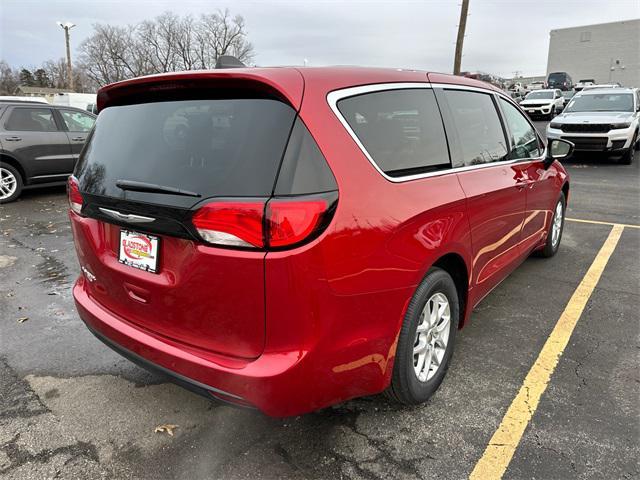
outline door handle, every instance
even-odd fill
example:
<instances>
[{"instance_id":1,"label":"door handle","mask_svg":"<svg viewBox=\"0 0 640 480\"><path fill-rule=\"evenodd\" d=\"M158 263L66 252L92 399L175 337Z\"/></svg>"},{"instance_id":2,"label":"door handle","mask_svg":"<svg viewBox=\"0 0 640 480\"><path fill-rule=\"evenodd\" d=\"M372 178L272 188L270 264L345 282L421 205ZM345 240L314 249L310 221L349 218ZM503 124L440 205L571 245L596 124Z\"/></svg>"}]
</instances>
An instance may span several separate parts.
<instances>
[{"instance_id":1,"label":"door handle","mask_svg":"<svg viewBox=\"0 0 640 480\"><path fill-rule=\"evenodd\" d=\"M84 137L76 137L72 138L72 141L84 141L87 139Z\"/></svg>"},{"instance_id":2,"label":"door handle","mask_svg":"<svg viewBox=\"0 0 640 480\"><path fill-rule=\"evenodd\" d=\"M21 141L22 139L21 137L15 136L5 137L6 142L7 141Z\"/></svg>"}]
</instances>

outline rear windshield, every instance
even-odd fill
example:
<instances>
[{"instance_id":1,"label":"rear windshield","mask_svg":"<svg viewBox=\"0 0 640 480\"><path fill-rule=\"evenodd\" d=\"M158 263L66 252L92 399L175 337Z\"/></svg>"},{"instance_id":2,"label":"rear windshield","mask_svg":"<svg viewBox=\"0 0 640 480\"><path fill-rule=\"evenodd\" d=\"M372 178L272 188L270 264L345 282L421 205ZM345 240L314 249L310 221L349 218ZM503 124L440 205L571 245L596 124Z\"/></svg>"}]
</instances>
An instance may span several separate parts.
<instances>
[{"instance_id":1,"label":"rear windshield","mask_svg":"<svg viewBox=\"0 0 640 480\"><path fill-rule=\"evenodd\" d=\"M565 80L566 78L566 74L564 73L550 73L548 77L548 81L559 81L561 82Z\"/></svg>"},{"instance_id":2,"label":"rear windshield","mask_svg":"<svg viewBox=\"0 0 640 480\"><path fill-rule=\"evenodd\" d=\"M229 99L172 101L109 107L100 112L94 131L81 158L76 171L81 191L93 194L188 208L204 198L219 196L268 196L272 193L276 176L296 114L293 108L277 100L276 99ZM162 193L124 191L115 185L117 181L143 182L197 193L201 197L188 197Z\"/></svg>"}]
</instances>

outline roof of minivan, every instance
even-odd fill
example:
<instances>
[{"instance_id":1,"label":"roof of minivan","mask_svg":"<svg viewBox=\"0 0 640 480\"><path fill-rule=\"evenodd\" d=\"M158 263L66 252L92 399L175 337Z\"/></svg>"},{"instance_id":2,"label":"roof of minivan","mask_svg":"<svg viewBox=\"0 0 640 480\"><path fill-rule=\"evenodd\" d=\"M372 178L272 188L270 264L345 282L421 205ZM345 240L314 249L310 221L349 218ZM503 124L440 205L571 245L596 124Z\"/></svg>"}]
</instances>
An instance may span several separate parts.
<instances>
[{"instance_id":1,"label":"roof of minivan","mask_svg":"<svg viewBox=\"0 0 640 480\"><path fill-rule=\"evenodd\" d=\"M334 66L330 67L296 67L307 82L320 82L327 87L327 91L354 86L380 83L425 82L464 85L500 91L497 87L482 81L461 76L417 70L351 66Z\"/></svg>"},{"instance_id":2,"label":"roof of minivan","mask_svg":"<svg viewBox=\"0 0 640 480\"><path fill-rule=\"evenodd\" d=\"M425 82L463 85L500 91L497 87L482 81L459 76L415 70L346 66L335 66L331 67L256 67L191 71L167 73L140 77L111 84L101 88L98 92L98 106L99 110L114 102L116 98L128 91L148 91L150 86L157 89L169 88L168 84L174 85L182 81L204 82L209 81L218 81L232 85L239 83L260 85L268 90L276 92L295 107L299 108L303 90L309 86L328 92L334 90L355 86L384 83Z\"/></svg>"}]
</instances>

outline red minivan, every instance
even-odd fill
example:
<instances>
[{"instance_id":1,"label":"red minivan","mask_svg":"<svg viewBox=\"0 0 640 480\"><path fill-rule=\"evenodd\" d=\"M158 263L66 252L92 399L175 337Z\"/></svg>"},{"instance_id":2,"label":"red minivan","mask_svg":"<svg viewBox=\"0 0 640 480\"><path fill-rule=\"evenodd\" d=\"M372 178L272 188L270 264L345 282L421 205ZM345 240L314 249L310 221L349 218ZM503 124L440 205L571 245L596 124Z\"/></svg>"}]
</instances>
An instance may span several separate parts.
<instances>
[{"instance_id":1,"label":"red minivan","mask_svg":"<svg viewBox=\"0 0 640 480\"><path fill-rule=\"evenodd\" d=\"M98 338L124 356L212 399L257 408L271 416L297 415L360 396L384 392L404 405L425 402L438 388L450 362L457 330L466 323L473 308L533 251L551 257L560 245L569 186L567 173L556 160L571 154L572 144L558 139L546 145L518 106L503 92L483 82L453 76L402 70L334 67L330 68L248 68L155 75L108 85L97 93L100 114L68 186L71 222L82 273L73 290L80 317Z\"/></svg>"}]
</instances>

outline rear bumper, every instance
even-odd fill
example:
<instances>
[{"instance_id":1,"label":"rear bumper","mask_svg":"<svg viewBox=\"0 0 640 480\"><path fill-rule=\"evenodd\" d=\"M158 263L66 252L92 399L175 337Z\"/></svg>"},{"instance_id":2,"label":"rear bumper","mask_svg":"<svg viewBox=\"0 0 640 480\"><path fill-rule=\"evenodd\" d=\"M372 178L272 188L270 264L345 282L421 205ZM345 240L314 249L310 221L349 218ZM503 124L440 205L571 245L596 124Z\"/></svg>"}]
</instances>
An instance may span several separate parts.
<instances>
[{"instance_id":1,"label":"rear bumper","mask_svg":"<svg viewBox=\"0 0 640 480\"><path fill-rule=\"evenodd\" d=\"M86 279L81 275L72 290L79 315L92 333L111 348L143 368L161 373L180 385L205 397L245 407L253 407L272 417L287 417L314 411L352 398L381 392L388 384L395 354L395 341L384 333L384 343L377 339L370 340L384 353L372 355L370 343L359 342L355 346L353 340L344 346L336 334L316 332L321 341L300 343L295 347L283 348L282 344L265 348L265 352L256 359L240 359L198 349L179 343L136 326L105 308L92 298L85 287ZM394 342L390 348L387 342Z\"/></svg>"},{"instance_id":2,"label":"rear bumper","mask_svg":"<svg viewBox=\"0 0 640 480\"><path fill-rule=\"evenodd\" d=\"M180 386L206 398L209 400L213 399L212 395L217 394L216 399L235 405L246 405L239 403L240 399L230 395L230 394L201 383L153 363L138 355L120 346L92 328L89 324L85 324L89 330L93 335L107 346L125 358L143 368L159 375L164 376Z\"/></svg>"},{"instance_id":3,"label":"rear bumper","mask_svg":"<svg viewBox=\"0 0 640 480\"><path fill-rule=\"evenodd\" d=\"M268 415L278 417L294 415L319 408L313 401L313 391L299 391L292 396L292 389L296 386L304 368L305 355L301 352L281 352L277 355L265 354L252 361L242 360L194 350L143 330L131 324L107 310L91 298L84 287L85 279L80 276L73 289L73 295L79 315L92 333L105 344L133 362L147 369L167 376L174 382L205 397L241 406L257 408Z\"/></svg>"}]
</instances>

